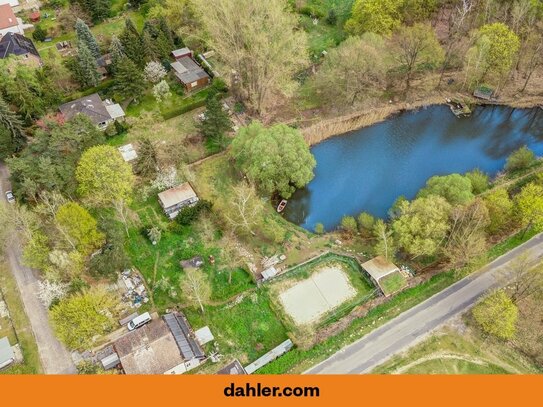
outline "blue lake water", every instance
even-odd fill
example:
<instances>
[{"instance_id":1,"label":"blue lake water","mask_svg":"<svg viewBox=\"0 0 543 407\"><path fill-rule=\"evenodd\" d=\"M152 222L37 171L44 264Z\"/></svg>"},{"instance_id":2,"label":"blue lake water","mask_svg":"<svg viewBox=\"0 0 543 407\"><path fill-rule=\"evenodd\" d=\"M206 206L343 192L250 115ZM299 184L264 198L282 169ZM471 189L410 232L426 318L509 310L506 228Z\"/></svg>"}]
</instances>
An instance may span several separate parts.
<instances>
[{"instance_id":1,"label":"blue lake water","mask_svg":"<svg viewBox=\"0 0 543 407\"><path fill-rule=\"evenodd\" d=\"M284 215L287 219L311 231L317 223L323 223L327 231L336 227L344 215L358 215L362 210L384 218L395 200L402 195L411 200L431 176L465 172L478 168L492 176L502 170L508 154L525 144L538 155L543 155L543 110L539 108L529 109L515 109L499 106L477 107L469 118L456 118L447 106L436 105L419 111L401 113L381 123L331 138L313 147L312 151L317 161L314 179L303 189L297 191L289 201Z\"/></svg>"}]
</instances>

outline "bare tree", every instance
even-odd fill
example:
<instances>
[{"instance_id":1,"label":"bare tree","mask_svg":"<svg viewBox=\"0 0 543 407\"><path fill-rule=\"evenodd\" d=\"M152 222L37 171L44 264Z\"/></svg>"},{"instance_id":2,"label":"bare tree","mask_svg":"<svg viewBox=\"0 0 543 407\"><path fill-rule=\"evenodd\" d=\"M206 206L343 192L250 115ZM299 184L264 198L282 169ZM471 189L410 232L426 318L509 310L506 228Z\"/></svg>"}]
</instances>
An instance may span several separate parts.
<instances>
[{"instance_id":1,"label":"bare tree","mask_svg":"<svg viewBox=\"0 0 543 407\"><path fill-rule=\"evenodd\" d=\"M511 278L514 280L508 286L509 291L511 294L511 299L516 303L534 295L543 293L543 264L539 264L534 267L530 260L529 253L524 253L511 262L505 271L505 274L509 280Z\"/></svg>"},{"instance_id":2,"label":"bare tree","mask_svg":"<svg viewBox=\"0 0 543 407\"><path fill-rule=\"evenodd\" d=\"M255 188L251 185L244 182L241 182L233 187L233 196L228 208L225 213L225 217L228 223L236 230L240 229L245 232L254 235L253 228L258 222L262 209L262 204L255 191Z\"/></svg>"},{"instance_id":3,"label":"bare tree","mask_svg":"<svg viewBox=\"0 0 543 407\"><path fill-rule=\"evenodd\" d=\"M232 274L234 269L241 266L243 262L243 258L237 245L237 242L233 233L229 233L231 234L224 235L220 242L221 250L221 259L223 264L223 268L228 271L228 283L231 284L232 280Z\"/></svg>"},{"instance_id":4,"label":"bare tree","mask_svg":"<svg viewBox=\"0 0 543 407\"><path fill-rule=\"evenodd\" d=\"M205 274L201 269L193 268L187 268L185 271L185 277L182 281L181 288L186 299L193 304L198 305L202 313L206 313L203 304L210 299L211 292L211 288Z\"/></svg>"},{"instance_id":5,"label":"bare tree","mask_svg":"<svg viewBox=\"0 0 543 407\"><path fill-rule=\"evenodd\" d=\"M124 199L114 200L113 204L116 214L119 220L123 223L127 237L130 237L128 226L128 223L129 209Z\"/></svg>"}]
</instances>

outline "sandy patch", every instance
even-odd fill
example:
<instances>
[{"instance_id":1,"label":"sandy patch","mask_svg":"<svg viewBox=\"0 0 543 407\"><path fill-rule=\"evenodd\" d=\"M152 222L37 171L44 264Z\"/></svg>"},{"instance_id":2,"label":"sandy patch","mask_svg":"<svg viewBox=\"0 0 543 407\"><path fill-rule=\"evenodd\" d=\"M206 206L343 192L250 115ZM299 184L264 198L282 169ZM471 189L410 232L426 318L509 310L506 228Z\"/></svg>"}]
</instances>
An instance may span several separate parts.
<instances>
[{"instance_id":1,"label":"sandy patch","mask_svg":"<svg viewBox=\"0 0 543 407\"><path fill-rule=\"evenodd\" d=\"M308 279L300 281L295 285L286 290L279 295L279 299L283 307L287 313L293 319L295 323L301 325L310 323L315 321L328 312L356 295L356 291L350 282L345 272L338 266L324 267L321 271L312 274Z\"/></svg>"}]
</instances>

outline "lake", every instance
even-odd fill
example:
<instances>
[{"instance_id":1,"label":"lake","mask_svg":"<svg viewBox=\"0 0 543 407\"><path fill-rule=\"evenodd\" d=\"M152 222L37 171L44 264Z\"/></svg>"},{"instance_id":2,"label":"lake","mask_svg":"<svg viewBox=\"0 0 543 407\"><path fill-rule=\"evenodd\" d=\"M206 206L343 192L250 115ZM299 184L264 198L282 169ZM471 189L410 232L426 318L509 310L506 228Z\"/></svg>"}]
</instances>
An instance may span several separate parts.
<instances>
[{"instance_id":1,"label":"lake","mask_svg":"<svg viewBox=\"0 0 543 407\"><path fill-rule=\"evenodd\" d=\"M470 117L457 119L446 105L436 105L421 110L400 113L381 123L325 140L311 149L317 161L314 179L303 189L297 191L290 199L284 214L287 219L311 231L317 223L323 223L327 231L338 226L344 214L356 216L363 211L385 219L388 211L396 199L402 195L411 200L432 176L466 172L478 168L492 176L502 170L508 155L525 144L538 155L543 155L543 110L539 108L529 109L516 109L500 106L477 106Z\"/></svg>"}]
</instances>

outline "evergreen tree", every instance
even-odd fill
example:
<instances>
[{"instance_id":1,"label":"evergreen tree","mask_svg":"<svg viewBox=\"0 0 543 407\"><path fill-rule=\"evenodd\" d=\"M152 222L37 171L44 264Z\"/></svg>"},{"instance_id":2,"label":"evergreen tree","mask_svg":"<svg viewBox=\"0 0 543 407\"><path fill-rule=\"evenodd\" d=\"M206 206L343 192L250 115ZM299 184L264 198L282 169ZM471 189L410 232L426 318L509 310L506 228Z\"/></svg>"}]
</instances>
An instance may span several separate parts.
<instances>
[{"instance_id":1,"label":"evergreen tree","mask_svg":"<svg viewBox=\"0 0 543 407\"><path fill-rule=\"evenodd\" d=\"M145 50L144 50L142 38L131 20L127 18L125 22L125 27L119 39L124 49L124 52L128 58L132 60L135 64L141 67L145 66Z\"/></svg>"},{"instance_id":2,"label":"evergreen tree","mask_svg":"<svg viewBox=\"0 0 543 407\"><path fill-rule=\"evenodd\" d=\"M123 57L117 65L115 72L115 90L119 92L127 98L137 99L142 94L145 89L145 83L142 71L132 60L127 57Z\"/></svg>"},{"instance_id":3,"label":"evergreen tree","mask_svg":"<svg viewBox=\"0 0 543 407\"><path fill-rule=\"evenodd\" d=\"M87 25L84 21L78 18L75 25L75 29L77 37L79 43L84 43L95 58L100 58L101 54L100 48L94 36L91 31Z\"/></svg>"},{"instance_id":4,"label":"evergreen tree","mask_svg":"<svg viewBox=\"0 0 543 407\"><path fill-rule=\"evenodd\" d=\"M224 109L220 101L218 94L211 92L206 99L206 108L205 117L199 125L199 129L206 139L208 141L218 145L224 147L226 133L232 130L232 123L227 113Z\"/></svg>"},{"instance_id":5,"label":"evergreen tree","mask_svg":"<svg viewBox=\"0 0 543 407\"><path fill-rule=\"evenodd\" d=\"M72 0L72 2L80 5L86 13L87 13L91 16L93 23L98 23L109 17L110 11L110 0Z\"/></svg>"},{"instance_id":6,"label":"evergreen tree","mask_svg":"<svg viewBox=\"0 0 543 407\"><path fill-rule=\"evenodd\" d=\"M124 51L124 48L121 42L118 37L114 35L111 40L109 51L112 63L112 71L114 71L115 67L122 58L126 55Z\"/></svg>"},{"instance_id":7,"label":"evergreen tree","mask_svg":"<svg viewBox=\"0 0 543 407\"><path fill-rule=\"evenodd\" d=\"M3 141L5 136L9 136L9 148L4 146L3 154L9 155L10 152L16 152L21 150L24 145L26 140L26 136L23 130L22 123L15 113L10 110L7 104L0 95L0 132L4 136L2 139Z\"/></svg>"},{"instance_id":8,"label":"evergreen tree","mask_svg":"<svg viewBox=\"0 0 543 407\"><path fill-rule=\"evenodd\" d=\"M158 20L158 29L163 33L166 40L170 49L170 51L175 49L176 45L175 44L175 40L174 35L167 22L165 18L161 16ZM184 45L181 40L180 46L184 46Z\"/></svg>"},{"instance_id":9,"label":"evergreen tree","mask_svg":"<svg viewBox=\"0 0 543 407\"><path fill-rule=\"evenodd\" d=\"M157 156L157 152L155 147L151 140L147 136L140 141L138 152L138 157L135 166L135 172L139 175L143 177L151 179L155 177L157 172L158 161Z\"/></svg>"},{"instance_id":10,"label":"evergreen tree","mask_svg":"<svg viewBox=\"0 0 543 407\"><path fill-rule=\"evenodd\" d=\"M78 46L77 64L78 70L76 75L78 80L83 87L93 87L98 85L100 79L100 75L97 70L98 68L96 60L89 49L84 43L80 43Z\"/></svg>"},{"instance_id":11,"label":"evergreen tree","mask_svg":"<svg viewBox=\"0 0 543 407\"><path fill-rule=\"evenodd\" d=\"M149 60L158 59L167 59L170 53L174 48L173 40L166 35L163 30L165 28L160 26L160 21L155 20L146 22L143 28L142 37L143 37L144 45Z\"/></svg>"},{"instance_id":12,"label":"evergreen tree","mask_svg":"<svg viewBox=\"0 0 543 407\"><path fill-rule=\"evenodd\" d=\"M156 41L148 30L144 30L142 34L142 44L145 55L145 61L147 62L155 60L159 60L162 59L161 53L157 46L157 42Z\"/></svg>"}]
</instances>

